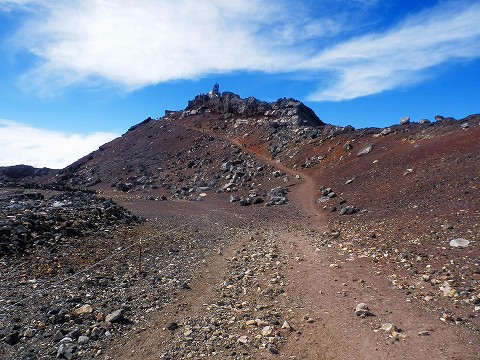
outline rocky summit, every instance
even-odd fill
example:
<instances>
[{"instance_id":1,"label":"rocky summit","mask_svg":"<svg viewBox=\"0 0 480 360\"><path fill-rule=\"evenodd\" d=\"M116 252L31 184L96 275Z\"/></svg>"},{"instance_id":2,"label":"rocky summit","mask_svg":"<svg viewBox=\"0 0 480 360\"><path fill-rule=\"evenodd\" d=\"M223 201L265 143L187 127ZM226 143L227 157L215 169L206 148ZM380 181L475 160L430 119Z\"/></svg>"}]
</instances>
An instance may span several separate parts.
<instances>
[{"instance_id":1,"label":"rocky summit","mask_svg":"<svg viewBox=\"0 0 480 360\"><path fill-rule=\"evenodd\" d=\"M480 167L480 114L460 119L434 114L431 119L415 119L406 114L386 128L357 129L327 124L300 101L283 98L271 103L222 91L216 84L209 93L195 96L182 111L166 111L162 118L142 120L121 136L63 169L36 169L25 165L0 169L0 354L2 359L298 359L406 359L478 359L480 355L480 273L479 269Z\"/></svg>"},{"instance_id":2,"label":"rocky summit","mask_svg":"<svg viewBox=\"0 0 480 360\"><path fill-rule=\"evenodd\" d=\"M194 115L206 112L221 114L227 119L233 116L243 116L251 118L257 118L258 122L268 122L270 120L297 125L319 126L324 124L312 110L299 101L292 99L288 99L284 98L272 103L261 101L253 97L243 99L238 95L231 92L226 92L220 93L218 84L216 84L210 93L197 95L194 100L188 102L188 105L182 115Z\"/></svg>"}]
</instances>

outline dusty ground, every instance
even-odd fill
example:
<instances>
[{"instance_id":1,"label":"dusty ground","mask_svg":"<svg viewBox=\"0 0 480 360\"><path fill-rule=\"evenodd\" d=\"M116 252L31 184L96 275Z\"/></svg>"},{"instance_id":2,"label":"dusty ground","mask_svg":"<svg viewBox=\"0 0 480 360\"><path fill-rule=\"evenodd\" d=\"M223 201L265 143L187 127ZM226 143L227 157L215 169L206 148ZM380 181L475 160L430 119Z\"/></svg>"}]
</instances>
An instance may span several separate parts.
<instances>
[{"instance_id":1,"label":"dusty ground","mask_svg":"<svg viewBox=\"0 0 480 360\"><path fill-rule=\"evenodd\" d=\"M477 359L480 355L478 331L463 323L441 321L439 313L432 310L402 291L388 280L389 271L388 264L368 257L354 256L338 248L336 244L325 240L326 222L324 213L312 205L312 179L306 177L303 183L292 188L292 198L299 210L295 216L288 216L294 212L290 210L251 228L245 236L234 239L228 248L208 260L197 272L198 276L191 284L191 290L183 293L161 311L150 314L148 321L137 325L128 336L114 341L105 355L106 359L248 358L345 359L349 358L364 359ZM232 261L239 262L248 275L254 279L245 279L245 271L240 281L230 284L241 289L233 301L225 302L224 284L233 277L238 276L238 264L232 265ZM374 315L363 318L354 315L355 306L362 302L367 303ZM393 323L399 332L386 331L381 328L386 323ZM255 223L257 214L247 212L243 215ZM178 328L171 330L166 329L170 323L176 323ZM274 296L264 294L264 289L273 289ZM272 327L272 333L261 331L267 326ZM251 320L259 319L260 324L251 325ZM291 326L287 329L281 329L285 321ZM276 253L273 259L270 251L273 247Z\"/></svg>"}]
</instances>

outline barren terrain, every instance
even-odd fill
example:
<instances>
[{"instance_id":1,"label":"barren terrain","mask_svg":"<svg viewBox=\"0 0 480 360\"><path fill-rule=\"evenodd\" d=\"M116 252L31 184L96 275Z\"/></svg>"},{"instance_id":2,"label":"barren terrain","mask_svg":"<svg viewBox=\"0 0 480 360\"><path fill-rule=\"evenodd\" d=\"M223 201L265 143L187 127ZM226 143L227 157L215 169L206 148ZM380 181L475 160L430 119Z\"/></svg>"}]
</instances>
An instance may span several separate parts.
<instances>
[{"instance_id":1,"label":"barren terrain","mask_svg":"<svg viewBox=\"0 0 480 360\"><path fill-rule=\"evenodd\" d=\"M203 95L190 102L185 111L167 113L161 120L148 119L115 140L63 170L12 180L11 172L3 179L4 221L2 232L10 236L2 240L0 314L2 329L0 351L6 359L92 358L115 359L271 359L480 359L480 268L479 263L480 175L480 115L460 120L438 117L435 123L407 122L384 129L356 129L323 124L309 109L289 98L270 104L228 95ZM66 188L94 191L103 201L75 193L84 203L62 195ZM56 231L41 232L37 221L43 221ZM63 218L70 212L77 222Z\"/></svg>"}]
</instances>

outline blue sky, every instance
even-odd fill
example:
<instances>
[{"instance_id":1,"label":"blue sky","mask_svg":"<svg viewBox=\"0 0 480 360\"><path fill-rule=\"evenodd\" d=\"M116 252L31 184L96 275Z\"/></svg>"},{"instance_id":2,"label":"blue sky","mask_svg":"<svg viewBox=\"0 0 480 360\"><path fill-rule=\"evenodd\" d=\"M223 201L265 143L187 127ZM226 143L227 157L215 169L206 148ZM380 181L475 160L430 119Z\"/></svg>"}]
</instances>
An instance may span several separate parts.
<instances>
[{"instance_id":1,"label":"blue sky","mask_svg":"<svg viewBox=\"0 0 480 360\"><path fill-rule=\"evenodd\" d=\"M480 1L450 0L275 0L65 0L0 0L0 165L26 164L61 168L92 151L147 117L161 117L166 109L177 110L185 108L187 101L199 93L208 92L216 81L222 91L232 91L243 97L254 96L260 100L273 101L281 97L293 97L312 107L321 119L331 124L361 127L382 127L397 123L402 116L411 116L412 120L431 119L438 114L460 118L479 112L480 56Z\"/></svg>"}]
</instances>

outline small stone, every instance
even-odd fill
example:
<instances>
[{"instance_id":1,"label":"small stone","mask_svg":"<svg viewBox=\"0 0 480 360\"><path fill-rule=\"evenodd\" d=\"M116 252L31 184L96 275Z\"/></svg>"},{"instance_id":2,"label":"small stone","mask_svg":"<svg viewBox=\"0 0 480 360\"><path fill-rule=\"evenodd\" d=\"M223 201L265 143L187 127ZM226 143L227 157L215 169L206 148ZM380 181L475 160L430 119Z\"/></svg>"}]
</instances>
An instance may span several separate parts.
<instances>
[{"instance_id":1,"label":"small stone","mask_svg":"<svg viewBox=\"0 0 480 360\"><path fill-rule=\"evenodd\" d=\"M105 320L107 322L113 323L118 322L120 322L124 320L124 309L119 309L115 311L106 315Z\"/></svg>"},{"instance_id":2,"label":"small stone","mask_svg":"<svg viewBox=\"0 0 480 360\"><path fill-rule=\"evenodd\" d=\"M23 336L27 338L31 338L34 337L35 333L34 329L28 328L24 331Z\"/></svg>"},{"instance_id":3,"label":"small stone","mask_svg":"<svg viewBox=\"0 0 480 360\"><path fill-rule=\"evenodd\" d=\"M279 351L274 345L270 344L267 347L268 351L273 354L279 354Z\"/></svg>"},{"instance_id":4,"label":"small stone","mask_svg":"<svg viewBox=\"0 0 480 360\"><path fill-rule=\"evenodd\" d=\"M317 203L324 203L329 201L330 199L330 197L328 196L323 196L317 199Z\"/></svg>"},{"instance_id":5,"label":"small stone","mask_svg":"<svg viewBox=\"0 0 480 360\"><path fill-rule=\"evenodd\" d=\"M394 324L390 323L385 323L381 325L380 329L384 331L389 333L394 332L400 332L400 331Z\"/></svg>"},{"instance_id":6,"label":"small stone","mask_svg":"<svg viewBox=\"0 0 480 360\"><path fill-rule=\"evenodd\" d=\"M89 314L93 312L93 309L91 305L87 304L84 305L72 311L71 315L74 317L78 317L84 314Z\"/></svg>"},{"instance_id":7,"label":"small stone","mask_svg":"<svg viewBox=\"0 0 480 360\"><path fill-rule=\"evenodd\" d=\"M256 326L257 324L256 320L248 320L244 323L248 326Z\"/></svg>"},{"instance_id":8,"label":"small stone","mask_svg":"<svg viewBox=\"0 0 480 360\"><path fill-rule=\"evenodd\" d=\"M255 319L256 325L259 327L263 327L268 325L268 322L265 321L261 319Z\"/></svg>"},{"instance_id":9,"label":"small stone","mask_svg":"<svg viewBox=\"0 0 480 360\"><path fill-rule=\"evenodd\" d=\"M72 343L73 341L73 339L71 337L67 336L63 338L60 342L61 343Z\"/></svg>"},{"instance_id":10,"label":"small stone","mask_svg":"<svg viewBox=\"0 0 480 360\"><path fill-rule=\"evenodd\" d=\"M367 145L358 152L357 156L363 156L369 153L373 150L373 145Z\"/></svg>"},{"instance_id":11,"label":"small stone","mask_svg":"<svg viewBox=\"0 0 480 360\"><path fill-rule=\"evenodd\" d=\"M231 195L230 196L230 202L233 202L240 201L241 198L237 195L233 194Z\"/></svg>"},{"instance_id":12,"label":"small stone","mask_svg":"<svg viewBox=\"0 0 480 360\"><path fill-rule=\"evenodd\" d=\"M358 303L355 309L355 315L364 317L367 316L374 316L374 315L369 309L368 305L364 303Z\"/></svg>"},{"instance_id":13,"label":"small stone","mask_svg":"<svg viewBox=\"0 0 480 360\"><path fill-rule=\"evenodd\" d=\"M469 240L461 238L458 238L450 240L449 245L452 247L458 247L463 248L468 246L470 242Z\"/></svg>"},{"instance_id":14,"label":"small stone","mask_svg":"<svg viewBox=\"0 0 480 360\"><path fill-rule=\"evenodd\" d=\"M97 340L101 334L102 332L102 331L99 327L95 327L91 330L90 335L91 339L93 340Z\"/></svg>"},{"instance_id":15,"label":"small stone","mask_svg":"<svg viewBox=\"0 0 480 360\"><path fill-rule=\"evenodd\" d=\"M248 337L244 335L245 336L241 336L237 339L237 343L238 342L242 344L247 345L248 343Z\"/></svg>"},{"instance_id":16,"label":"small stone","mask_svg":"<svg viewBox=\"0 0 480 360\"><path fill-rule=\"evenodd\" d=\"M392 131L393 130L389 127L385 128L378 134L381 136L385 136L391 133Z\"/></svg>"},{"instance_id":17,"label":"small stone","mask_svg":"<svg viewBox=\"0 0 480 360\"><path fill-rule=\"evenodd\" d=\"M406 336L405 334L399 332L393 331L391 333L391 337L396 340L405 340Z\"/></svg>"},{"instance_id":18,"label":"small stone","mask_svg":"<svg viewBox=\"0 0 480 360\"><path fill-rule=\"evenodd\" d=\"M339 213L341 214L339 215L351 215L356 213L360 210L352 206L345 206L343 207L342 207Z\"/></svg>"},{"instance_id":19,"label":"small stone","mask_svg":"<svg viewBox=\"0 0 480 360\"><path fill-rule=\"evenodd\" d=\"M326 188L322 190L322 195L324 196L328 196L332 191L332 189L330 188Z\"/></svg>"},{"instance_id":20,"label":"small stone","mask_svg":"<svg viewBox=\"0 0 480 360\"><path fill-rule=\"evenodd\" d=\"M281 326L281 330L282 329L286 330L291 331L292 329L291 325L286 321L284 321L283 325Z\"/></svg>"},{"instance_id":21,"label":"small stone","mask_svg":"<svg viewBox=\"0 0 480 360\"><path fill-rule=\"evenodd\" d=\"M446 297L456 297L457 295L457 290L451 287L451 285L447 282L445 282L441 287L440 285L440 289L443 293L443 296Z\"/></svg>"},{"instance_id":22,"label":"small stone","mask_svg":"<svg viewBox=\"0 0 480 360\"><path fill-rule=\"evenodd\" d=\"M105 313L101 312L97 313L97 314L95 318L97 322L101 322L105 320Z\"/></svg>"},{"instance_id":23,"label":"small stone","mask_svg":"<svg viewBox=\"0 0 480 360\"><path fill-rule=\"evenodd\" d=\"M89 337L82 335L83 336L79 336L77 341L78 341L79 344L84 344L88 343L89 339Z\"/></svg>"},{"instance_id":24,"label":"small stone","mask_svg":"<svg viewBox=\"0 0 480 360\"><path fill-rule=\"evenodd\" d=\"M83 335L82 334L82 331L80 329L76 329L72 331L67 335L71 338L75 340L79 338L79 336Z\"/></svg>"},{"instance_id":25,"label":"small stone","mask_svg":"<svg viewBox=\"0 0 480 360\"><path fill-rule=\"evenodd\" d=\"M423 330L418 332L418 336L429 336L430 334L431 333L427 330Z\"/></svg>"},{"instance_id":26,"label":"small stone","mask_svg":"<svg viewBox=\"0 0 480 360\"><path fill-rule=\"evenodd\" d=\"M253 202L254 201L250 198L249 197L245 198L241 198L239 203L240 203L241 206L248 206L252 204Z\"/></svg>"},{"instance_id":27,"label":"small stone","mask_svg":"<svg viewBox=\"0 0 480 360\"><path fill-rule=\"evenodd\" d=\"M9 334L3 339L5 343L10 344L8 345L13 345L17 344L20 340L20 335L18 331L16 331Z\"/></svg>"},{"instance_id":28,"label":"small stone","mask_svg":"<svg viewBox=\"0 0 480 360\"><path fill-rule=\"evenodd\" d=\"M191 288L187 282L183 282L181 286L181 289L190 290Z\"/></svg>"},{"instance_id":29,"label":"small stone","mask_svg":"<svg viewBox=\"0 0 480 360\"><path fill-rule=\"evenodd\" d=\"M303 320L307 322L308 323L314 323L315 321L316 320L312 318L307 314L308 315L304 315Z\"/></svg>"},{"instance_id":30,"label":"small stone","mask_svg":"<svg viewBox=\"0 0 480 360\"><path fill-rule=\"evenodd\" d=\"M57 331L53 337L53 341L57 342L63 339L65 335L64 331L61 329Z\"/></svg>"},{"instance_id":31,"label":"small stone","mask_svg":"<svg viewBox=\"0 0 480 360\"><path fill-rule=\"evenodd\" d=\"M57 353L57 358L64 358L68 360L72 359L73 357L73 347L68 343L61 343L58 348Z\"/></svg>"},{"instance_id":32,"label":"small stone","mask_svg":"<svg viewBox=\"0 0 480 360\"><path fill-rule=\"evenodd\" d=\"M263 326L261 333L263 337L267 337L273 334L273 328L270 326L265 326L264 328Z\"/></svg>"},{"instance_id":33,"label":"small stone","mask_svg":"<svg viewBox=\"0 0 480 360\"><path fill-rule=\"evenodd\" d=\"M441 317L440 318L441 321L446 322L454 321L454 320L452 315L447 313L443 313Z\"/></svg>"}]
</instances>

